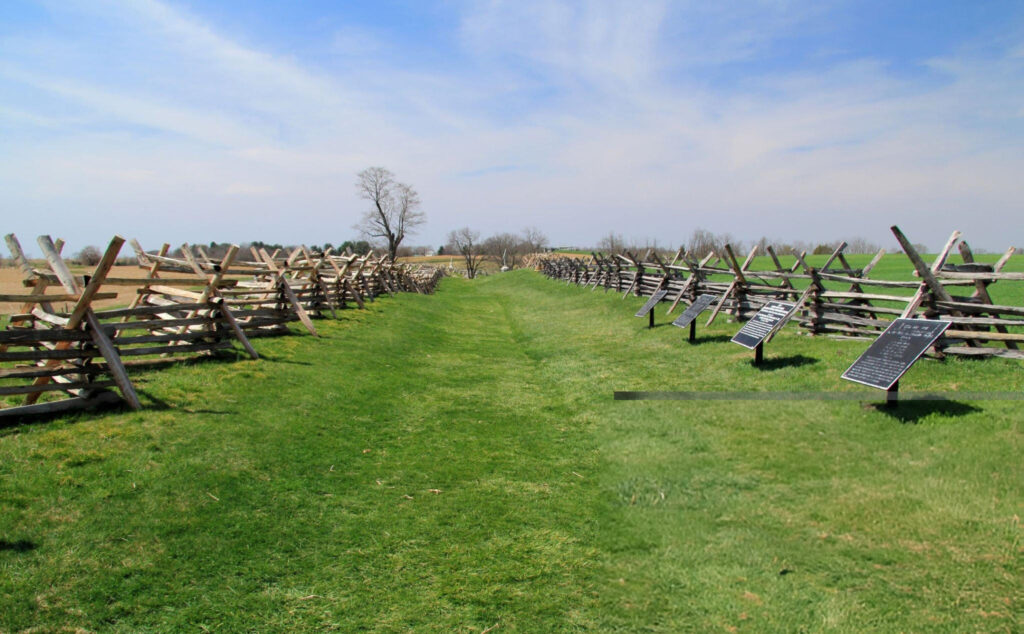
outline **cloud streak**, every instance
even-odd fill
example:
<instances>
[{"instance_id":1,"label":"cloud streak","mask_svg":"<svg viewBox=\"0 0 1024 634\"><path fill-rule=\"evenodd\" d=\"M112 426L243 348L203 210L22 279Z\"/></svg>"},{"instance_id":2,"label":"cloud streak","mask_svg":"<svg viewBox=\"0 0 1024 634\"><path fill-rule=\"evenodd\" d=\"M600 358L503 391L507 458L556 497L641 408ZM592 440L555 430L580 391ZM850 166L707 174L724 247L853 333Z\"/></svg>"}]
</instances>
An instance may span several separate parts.
<instances>
[{"instance_id":1,"label":"cloud streak","mask_svg":"<svg viewBox=\"0 0 1024 634\"><path fill-rule=\"evenodd\" d=\"M748 238L821 239L858 235L888 243L887 226L901 222L915 239L937 245L955 227L981 246L1002 248L1021 211L1024 158L1024 58L1020 22L991 26L998 43L978 46L980 39L948 42L920 60L841 54L830 48L834 20L850 7L799 3L751 3L723 8L705 3L504 1L443 5L442 34L426 41L334 15L340 26L299 54L217 26L216 21L157 0L48 4L54 22L33 25L34 31L0 36L0 205L16 212L5 228L29 235L81 226L71 239L100 244L114 232L132 233L144 242L265 239L301 242L341 241L351 236L362 207L353 190L354 173L368 165L385 164L421 191L430 223L415 241L438 244L449 229L469 224L489 233L538 224L558 243L590 244L611 230L678 244L699 226ZM86 20L89 30L64 28Z\"/></svg>"}]
</instances>

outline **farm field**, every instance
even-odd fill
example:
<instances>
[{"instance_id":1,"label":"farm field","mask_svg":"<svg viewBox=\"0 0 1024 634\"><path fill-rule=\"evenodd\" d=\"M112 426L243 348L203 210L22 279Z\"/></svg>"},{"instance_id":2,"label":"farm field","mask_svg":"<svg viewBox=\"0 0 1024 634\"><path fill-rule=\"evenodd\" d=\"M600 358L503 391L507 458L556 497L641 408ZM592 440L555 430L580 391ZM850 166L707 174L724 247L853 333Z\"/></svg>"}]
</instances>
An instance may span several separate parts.
<instances>
[{"instance_id":1,"label":"farm field","mask_svg":"<svg viewBox=\"0 0 1024 634\"><path fill-rule=\"evenodd\" d=\"M300 335L255 341L261 361L206 362L141 375L136 382L145 411L81 415L0 429L0 631L75 629L114 631L164 630L601 631L1015 631L1024 626L1024 484L1021 401L919 401L881 409L882 394L838 378L868 344L806 337L788 327L766 347L764 365L753 367L750 352L727 341L740 327L721 318L691 345L658 306L658 328L631 316L645 300L558 284L528 270L474 280L445 279L434 296L401 294L317 323L322 339ZM1022 392L1024 379L1020 361L948 359L918 362L901 383L906 392ZM865 400L615 401L613 391L860 392Z\"/></svg>"},{"instance_id":2,"label":"farm field","mask_svg":"<svg viewBox=\"0 0 1024 634\"><path fill-rule=\"evenodd\" d=\"M23 277L21 271L16 267L12 266L0 267L0 293L22 294L30 292L22 283ZM127 305L135 295L135 289L130 287L108 287L104 292L118 292L118 298L97 300L92 305L102 308ZM110 277L134 278L142 278L146 276L146 270L136 266L113 266L110 272ZM0 302L0 316L5 316L19 311L21 307L19 303ZM74 274L92 274L93 267L72 266ZM39 266L46 268L45 264L39 262ZM55 308L64 309L62 304Z\"/></svg>"},{"instance_id":3,"label":"farm field","mask_svg":"<svg viewBox=\"0 0 1024 634\"><path fill-rule=\"evenodd\" d=\"M397 258L397 262L415 265L424 265L442 268L446 268L451 267L452 270L457 271L462 275L466 268L464 258L458 255L431 255L427 256L415 256L401 257ZM482 274L490 274L500 272L500 263L491 258L483 258L480 263L478 271Z\"/></svg>"}]
</instances>

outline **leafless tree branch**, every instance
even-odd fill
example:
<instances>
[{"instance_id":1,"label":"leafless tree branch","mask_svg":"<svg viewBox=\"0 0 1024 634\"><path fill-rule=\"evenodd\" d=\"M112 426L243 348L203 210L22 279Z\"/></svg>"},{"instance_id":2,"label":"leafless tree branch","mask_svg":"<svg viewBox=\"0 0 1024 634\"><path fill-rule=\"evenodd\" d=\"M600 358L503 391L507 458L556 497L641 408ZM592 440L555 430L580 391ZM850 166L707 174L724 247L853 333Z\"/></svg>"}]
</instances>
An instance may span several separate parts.
<instances>
[{"instance_id":1,"label":"leafless tree branch","mask_svg":"<svg viewBox=\"0 0 1024 634\"><path fill-rule=\"evenodd\" d=\"M453 252L459 253L464 259L468 279L472 279L476 277L483 258L481 248L479 232L473 231L467 227L452 231L448 235L449 249Z\"/></svg>"},{"instance_id":2,"label":"leafless tree branch","mask_svg":"<svg viewBox=\"0 0 1024 634\"><path fill-rule=\"evenodd\" d=\"M413 234L417 228L426 221L426 216L420 209L421 202L418 194L411 186L396 181L393 173L382 167L370 167L357 174L356 189L361 198L370 202L371 206L356 227L368 240L380 239L386 242L389 255L393 261L399 246L407 235Z\"/></svg>"}]
</instances>

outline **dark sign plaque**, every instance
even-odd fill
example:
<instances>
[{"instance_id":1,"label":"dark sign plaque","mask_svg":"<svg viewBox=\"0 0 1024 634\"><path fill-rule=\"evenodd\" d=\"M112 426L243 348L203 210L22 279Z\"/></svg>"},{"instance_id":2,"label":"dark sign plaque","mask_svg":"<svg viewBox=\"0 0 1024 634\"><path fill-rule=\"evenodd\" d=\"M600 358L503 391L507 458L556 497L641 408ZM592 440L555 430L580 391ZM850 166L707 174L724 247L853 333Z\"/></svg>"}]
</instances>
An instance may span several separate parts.
<instances>
[{"instance_id":1,"label":"dark sign plaque","mask_svg":"<svg viewBox=\"0 0 1024 634\"><path fill-rule=\"evenodd\" d=\"M750 320L740 330L731 341L750 349L754 349L777 328L782 326L788 318L795 307L792 303L777 301L770 301Z\"/></svg>"},{"instance_id":2,"label":"dark sign plaque","mask_svg":"<svg viewBox=\"0 0 1024 634\"><path fill-rule=\"evenodd\" d=\"M888 390L896 384L900 378L914 363L943 333L952 322L936 320L897 318L888 327L869 347L843 374L842 378L876 388Z\"/></svg>"},{"instance_id":3,"label":"dark sign plaque","mask_svg":"<svg viewBox=\"0 0 1024 634\"><path fill-rule=\"evenodd\" d=\"M667 294L667 290L660 290L653 294L639 311L635 315L635 317L643 317L653 310L657 303L661 301Z\"/></svg>"},{"instance_id":4,"label":"dark sign plaque","mask_svg":"<svg viewBox=\"0 0 1024 634\"><path fill-rule=\"evenodd\" d=\"M694 300L692 304L671 324L683 328L690 325L697 317L702 312L715 302L716 296L709 294L702 294Z\"/></svg>"}]
</instances>

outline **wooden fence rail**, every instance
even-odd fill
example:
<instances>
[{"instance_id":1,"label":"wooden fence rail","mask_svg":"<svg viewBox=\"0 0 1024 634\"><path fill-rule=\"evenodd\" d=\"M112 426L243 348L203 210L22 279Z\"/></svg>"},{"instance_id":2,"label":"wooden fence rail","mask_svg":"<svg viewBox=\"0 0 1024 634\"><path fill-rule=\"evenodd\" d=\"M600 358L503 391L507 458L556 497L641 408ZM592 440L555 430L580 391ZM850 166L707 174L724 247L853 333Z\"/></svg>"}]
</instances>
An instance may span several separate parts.
<instances>
[{"instance_id":1,"label":"wooden fence rail","mask_svg":"<svg viewBox=\"0 0 1024 634\"><path fill-rule=\"evenodd\" d=\"M770 258L773 267L756 271L751 268L759 249L755 247L741 260L729 244L718 254L710 254L699 260L681 249L669 262L650 252L641 257L628 252L610 255L595 253L585 259L553 255L536 260L535 266L547 276L573 284L647 297L665 289L668 314L681 303L687 306L703 293L717 296L706 324L712 324L723 312L740 321L747 321L769 301L782 300L796 304L792 319L808 334L844 338L876 338L895 317L920 317L953 321L951 328L935 344L936 353L1024 359L1024 307L995 305L989 291L994 284L1012 285L1019 296L1024 288L1024 273L1002 271L1015 251L1012 247L994 264L978 263L958 230L954 232L932 263L928 265L897 226L892 229L918 280L895 280L870 277L873 270L885 254L883 249L864 268L852 268L845 254L846 244L842 242L819 268L808 265L805 252L795 256L795 263L787 269L770 246L762 253ZM964 263L955 265L946 262L955 247Z\"/></svg>"},{"instance_id":2,"label":"wooden fence rail","mask_svg":"<svg viewBox=\"0 0 1024 634\"><path fill-rule=\"evenodd\" d=\"M0 404L20 397L21 405L0 406L0 418L66 411L120 400L136 410L142 407L129 376L132 370L186 360L240 347L252 360L260 358L249 338L290 332L286 324L298 321L309 334L318 336L313 320L349 307L365 308L365 303L385 293L410 292L431 293L442 275L442 270L392 263L386 256L314 253L302 245L285 254L253 249L244 255L234 244L219 261L212 260L203 248L181 245L178 257L171 257L168 243L150 254L134 239L131 244L144 277L113 278L110 274L125 239L115 236L90 275L75 275L61 255L62 243L43 235L37 240L48 266L36 269L26 257L18 240L12 233L5 240L28 292L0 295L0 301L17 303L20 307L0 334ZM92 303L117 297L127 288L135 291L125 307L98 310ZM70 310L58 311L58 304L71 304Z\"/></svg>"}]
</instances>

